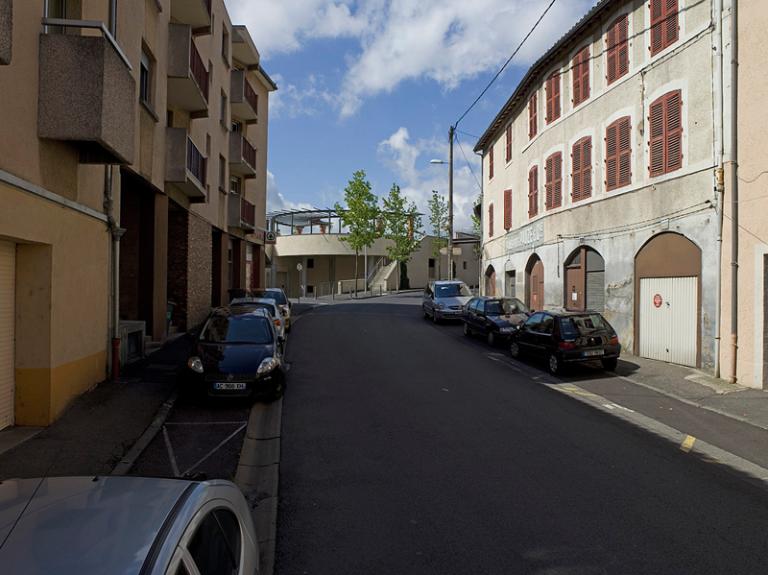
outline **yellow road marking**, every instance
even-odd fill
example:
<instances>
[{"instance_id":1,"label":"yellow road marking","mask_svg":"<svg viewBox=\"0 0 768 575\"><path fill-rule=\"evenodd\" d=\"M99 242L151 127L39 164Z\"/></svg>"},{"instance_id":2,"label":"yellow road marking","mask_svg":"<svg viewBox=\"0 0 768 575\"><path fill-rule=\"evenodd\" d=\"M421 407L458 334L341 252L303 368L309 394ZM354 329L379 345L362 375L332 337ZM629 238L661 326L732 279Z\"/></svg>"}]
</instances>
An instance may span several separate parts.
<instances>
[{"instance_id":1,"label":"yellow road marking","mask_svg":"<svg viewBox=\"0 0 768 575\"><path fill-rule=\"evenodd\" d=\"M696 438L690 435L686 435L685 439L683 441L680 446L681 450L687 453L691 451L696 440Z\"/></svg>"}]
</instances>

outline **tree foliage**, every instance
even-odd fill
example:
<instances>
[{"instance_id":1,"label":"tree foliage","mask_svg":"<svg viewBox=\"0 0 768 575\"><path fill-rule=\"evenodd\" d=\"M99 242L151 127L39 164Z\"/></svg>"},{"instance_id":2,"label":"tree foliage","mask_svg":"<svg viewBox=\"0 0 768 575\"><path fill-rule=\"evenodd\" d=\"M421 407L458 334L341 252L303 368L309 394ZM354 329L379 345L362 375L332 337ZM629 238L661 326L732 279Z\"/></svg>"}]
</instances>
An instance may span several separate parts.
<instances>
[{"instance_id":1,"label":"tree foliage","mask_svg":"<svg viewBox=\"0 0 768 575\"><path fill-rule=\"evenodd\" d=\"M432 242L432 256L439 257L441 248L447 246L448 222L448 208L446 199L437 192L433 190L432 196L428 203L429 211L429 220L432 232L436 236Z\"/></svg>"},{"instance_id":2,"label":"tree foliage","mask_svg":"<svg viewBox=\"0 0 768 575\"><path fill-rule=\"evenodd\" d=\"M397 184L393 184L388 195L383 201L384 238L391 241L391 245L386 247L389 258L407 265L413 254L419 247L422 236L422 222L415 203L406 199L403 195L400 188ZM401 286L400 277L401 267L398 265L398 290Z\"/></svg>"}]
</instances>

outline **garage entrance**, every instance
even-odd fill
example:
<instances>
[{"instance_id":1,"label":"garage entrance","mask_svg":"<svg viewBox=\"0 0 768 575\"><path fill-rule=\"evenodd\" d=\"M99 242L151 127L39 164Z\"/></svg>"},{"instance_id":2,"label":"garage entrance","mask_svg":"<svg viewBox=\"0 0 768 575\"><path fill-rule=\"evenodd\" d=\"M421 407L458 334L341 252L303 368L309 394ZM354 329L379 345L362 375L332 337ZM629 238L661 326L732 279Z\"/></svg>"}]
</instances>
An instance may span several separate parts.
<instances>
[{"instance_id":1,"label":"garage entrance","mask_svg":"<svg viewBox=\"0 0 768 575\"><path fill-rule=\"evenodd\" d=\"M604 279L605 275L605 265L602 256L595 250L585 245L575 250L565 262L564 276L565 280L564 289L565 308L569 310L582 311L587 309L601 312L604 311L605 293Z\"/></svg>"},{"instance_id":2,"label":"garage entrance","mask_svg":"<svg viewBox=\"0 0 768 575\"><path fill-rule=\"evenodd\" d=\"M0 429L13 425L14 421L15 367L15 348L14 344L15 332L15 245L5 241L0 241Z\"/></svg>"},{"instance_id":3,"label":"garage entrance","mask_svg":"<svg viewBox=\"0 0 768 575\"><path fill-rule=\"evenodd\" d=\"M533 254L530 258L526 267L526 305L532 310L541 310L544 306L544 268L543 263L537 254Z\"/></svg>"},{"instance_id":4,"label":"garage entrance","mask_svg":"<svg viewBox=\"0 0 768 575\"><path fill-rule=\"evenodd\" d=\"M700 366L701 262L701 251L693 242L678 233L666 232L653 237L638 253L635 260L636 285L635 292L635 339L635 353L643 357L694 367Z\"/></svg>"}]
</instances>

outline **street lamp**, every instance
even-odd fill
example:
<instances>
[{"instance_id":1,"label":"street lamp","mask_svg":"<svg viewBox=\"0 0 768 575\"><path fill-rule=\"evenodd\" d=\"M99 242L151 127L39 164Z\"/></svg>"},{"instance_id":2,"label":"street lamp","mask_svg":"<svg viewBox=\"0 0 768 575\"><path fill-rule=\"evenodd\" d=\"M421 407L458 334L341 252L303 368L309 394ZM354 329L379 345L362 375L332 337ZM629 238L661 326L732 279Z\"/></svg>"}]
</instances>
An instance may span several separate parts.
<instances>
[{"instance_id":1,"label":"street lamp","mask_svg":"<svg viewBox=\"0 0 768 575\"><path fill-rule=\"evenodd\" d=\"M449 129L449 157L448 161L436 159L430 160L430 164L447 164L449 169L448 214L448 258L449 272L448 276L450 280L454 280L453 259L453 143L455 130L455 126L451 125Z\"/></svg>"}]
</instances>

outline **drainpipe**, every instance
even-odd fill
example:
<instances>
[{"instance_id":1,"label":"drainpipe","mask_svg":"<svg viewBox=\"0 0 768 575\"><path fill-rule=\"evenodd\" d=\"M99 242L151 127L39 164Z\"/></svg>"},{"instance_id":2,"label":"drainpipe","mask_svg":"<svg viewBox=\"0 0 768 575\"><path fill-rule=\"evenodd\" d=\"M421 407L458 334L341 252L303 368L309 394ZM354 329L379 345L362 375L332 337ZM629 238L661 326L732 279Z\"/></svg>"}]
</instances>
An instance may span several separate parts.
<instances>
[{"instance_id":1,"label":"drainpipe","mask_svg":"<svg viewBox=\"0 0 768 575\"><path fill-rule=\"evenodd\" d=\"M111 165L106 165L104 181L104 206L108 219L108 227L111 238L111 300L110 321L111 346L110 375L113 381L119 380L120 368L120 341L119 318L119 245L120 239L125 232L117 223L114 215L115 211L113 193L113 174Z\"/></svg>"},{"instance_id":2,"label":"drainpipe","mask_svg":"<svg viewBox=\"0 0 768 575\"><path fill-rule=\"evenodd\" d=\"M723 164L724 146L724 116L723 46L722 23L723 0L715 0L713 4L713 16L715 43L714 50L715 54L714 63L714 84L713 94L714 98L715 148L715 188L716 192L715 203L716 213L718 217L717 248L717 277L715 301L716 309L714 321L715 341L715 377L720 377L721 365L720 359L721 345L721 320L722 306L721 297L723 275L722 270L722 234L724 218L724 168Z\"/></svg>"},{"instance_id":3,"label":"drainpipe","mask_svg":"<svg viewBox=\"0 0 768 575\"><path fill-rule=\"evenodd\" d=\"M732 123L731 134L731 171L730 175L731 195L732 240L731 253L731 341L733 357L729 382L737 383L738 320L738 256L739 224L738 211L739 207L738 170L738 40L737 36L738 20L737 12L738 0L731 0L731 27L730 31L731 49L731 72L730 115Z\"/></svg>"}]
</instances>

